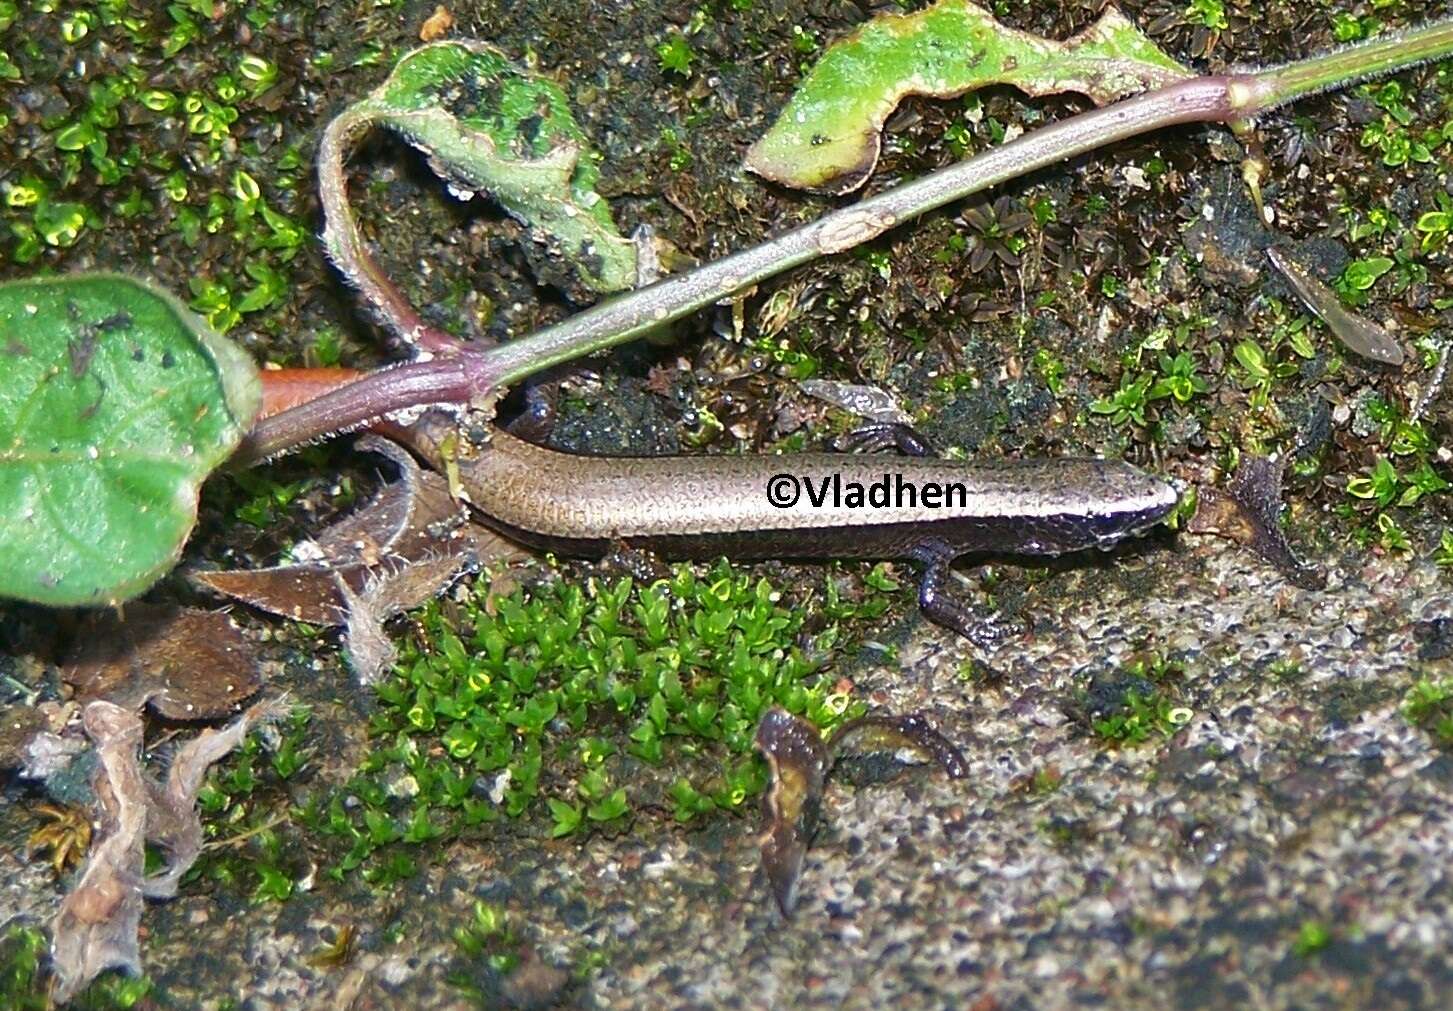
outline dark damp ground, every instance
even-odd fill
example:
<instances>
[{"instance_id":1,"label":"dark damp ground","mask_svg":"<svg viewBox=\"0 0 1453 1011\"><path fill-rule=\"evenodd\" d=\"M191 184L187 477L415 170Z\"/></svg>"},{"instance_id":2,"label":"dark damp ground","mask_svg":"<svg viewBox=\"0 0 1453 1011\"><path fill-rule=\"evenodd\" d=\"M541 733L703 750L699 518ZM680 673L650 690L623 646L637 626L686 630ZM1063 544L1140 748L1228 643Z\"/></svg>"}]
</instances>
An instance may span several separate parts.
<instances>
[{"instance_id":1,"label":"dark damp ground","mask_svg":"<svg viewBox=\"0 0 1453 1011\"><path fill-rule=\"evenodd\" d=\"M1300 103L1259 124L1271 227L1261 225L1241 180L1242 145L1220 127L1157 133L1005 187L977 212L956 205L764 285L739 307L699 314L664 340L582 363L565 386L557 442L602 452L751 451L812 446L845 427L791 381L806 375L891 388L935 444L975 454L1117 453L1184 481L1217 482L1244 451L1287 454L1287 527L1298 549L1330 572L1326 591L1301 590L1226 542L1167 532L1117 556L1038 567L997 566L984 588L1034 629L984 657L915 615L908 567L701 566L673 598L673 640L701 650L684 683L756 684L774 655L810 655L814 691L892 711L925 710L970 759L967 781L894 762L850 762L830 787L795 920L779 919L755 865L760 776L724 711L697 710L645 758L635 699L550 724L531 795L521 754L488 769L452 760L448 720L417 715L423 674L406 667L383 697L352 684L333 635L242 612L284 690L311 710L217 768L204 802L211 848L178 898L143 917L144 984L102 983L86 999L100 1007L804 1007L1440 1007L1450 986L1453 692L1446 406L1411 417L1449 330L1448 226L1453 63ZM129 270L165 283L258 357L281 365L379 362L380 337L320 253L312 162L321 128L413 45L434 3L0 3L0 179L4 278L94 268ZM760 183L740 165L816 52L865 18L869 4L730 1L701 4L452 3L455 36L485 38L559 80L602 159L602 189L623 231L648 223L693 258L711 259L816 216L837 202ZM484 201L454 202L406 145L380 135L354 160L351 195L381 260L433 322L474 339L518 337L573 310L522 255L520 228ZM378 465L339 441L254 472L213 479L184 566L263 564L369 494ZM1290 59L1370 28L1418 23L1443 5L1176 2L1125 3L1124 12L1176 57L1207 70ZM873 192L1085 106L1077 97L1029 100L999 87L967 100L908 100L890 120ZM391 626L408 662L490 629L566 628L572 586L598 602L618 573L564 561L524 575L529 611L491 615L472 586ZM65 888L24 843L45 820L40 790L10 782L4 795L4 994L17 1007L42 999L24 958ZM1400 369L1364 364L1302 313L1260 254L1275 239L1345 286L1409 353ZM0 611L5 701L54 697L67 622L32 609ZM752 615L761 578L779 595L757 664L732 669L694 617ZM1061 39L1091 22L1100 4L1035 2L996 11L1010 24ZM612 602L633 643L650 648L640 588ZM461 769L479 824L431 798ZM201 601L176 577L153 597Z\"/></svg>"}]
</instances>

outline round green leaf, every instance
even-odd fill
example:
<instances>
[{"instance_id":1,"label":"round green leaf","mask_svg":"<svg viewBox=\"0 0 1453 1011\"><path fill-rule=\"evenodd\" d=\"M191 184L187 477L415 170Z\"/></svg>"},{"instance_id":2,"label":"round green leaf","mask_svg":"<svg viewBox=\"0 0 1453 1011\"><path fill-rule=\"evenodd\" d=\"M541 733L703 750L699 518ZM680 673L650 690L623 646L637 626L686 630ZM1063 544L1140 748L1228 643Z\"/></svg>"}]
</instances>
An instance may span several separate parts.
<instances>
[{"instance_id":1,"label":"round green leaf","mask_svg":"<svg viewBox=\"0 0 1453 1011\"><path fill-rule=\"evenodd\" d=\"M0 595L57 606L114 604L140 593L173 566L195 521L199 485L234 449L260 408L260 383L248 356L161 290L132 277L91 274L0 283L0 572Z\"/></svg>"}]
</instances>

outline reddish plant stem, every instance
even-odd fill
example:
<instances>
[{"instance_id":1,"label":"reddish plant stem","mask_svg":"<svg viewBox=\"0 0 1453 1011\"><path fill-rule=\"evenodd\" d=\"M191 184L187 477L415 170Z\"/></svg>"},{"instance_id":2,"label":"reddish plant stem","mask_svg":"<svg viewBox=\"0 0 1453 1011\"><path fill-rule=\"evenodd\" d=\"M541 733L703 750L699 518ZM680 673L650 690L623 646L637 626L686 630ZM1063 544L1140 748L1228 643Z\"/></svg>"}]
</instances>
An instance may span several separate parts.
<instances>
[{"instance_id":1,"label":"reddish plant stem","mask_svg":"<svg viewBox=\"0 0 1453 1011\"><path fill-rule=\"evenodd\" d=\"M435 405L461 405L481 403L498 385L482 356L473 353L388 367L327 390L320 395L258 421L232 458L232 466L247 466L332 434L354 430L401 411ZM313 388L324 389L327 383Z\"/></svg>"},{"instance_id":2,"label":"reddish plant stem","mask_svg":"<svg viewBox=\"0 0 1453 1011\"><path fill-rule=\"evenodd\" d=\"M373 307L403 347L430 355L450 355L466 350L468 346L458 338L426 322L412 304L387 275L370 253L351 212L347 197L346 160L352 148L372 124L366 116L345 112L330 123L321 140L318 157L319 193L325 211L324 246L344 276L358 286L367 303Z\"/></svg>"},{"instance_id":3,"label":"reddish plant stem","mask_svg":"<svg viewBox=\"0 0 1453 1011\"><path fill-rule=\"evenodd\" d=\"M320 186L330 218L324 234L330 252L407 342L425 352L453 357L412 363L380 372L263 421L244 444L244 459L263 458L341 430L357 427L385 413L426 404L486 402L499 388L545 368L640 337L653 329L741 292L774 275L819 257L845 251L925 212L1028 173L1155 129L1194 122L1240 123L1276 105L1362 77L1384 73L1453 52L1453 20L1445 19L1400 35L1258 72L1191 79L1059 121L968 159L839 210L751 248L609 300L525 338L486 351L471 350L451 336L428 326L369 256L346 208L345 151L368 126L367 117L342 115L328 127L320 154Z\"/></svg>"},{"instance_id":4,"label":"reddish plant stem","mask_svg":"<svg viewBox=\"0 0 1453 1011\"><path fill-rule=\"evenodd\" d=\"M262 405L256 420L258 422L287 410L315 400L323 395L360 380L370 373L361 370L345 368L284 368L263 370L260 374L262 389Z\"/></svg>"}]
</instances>

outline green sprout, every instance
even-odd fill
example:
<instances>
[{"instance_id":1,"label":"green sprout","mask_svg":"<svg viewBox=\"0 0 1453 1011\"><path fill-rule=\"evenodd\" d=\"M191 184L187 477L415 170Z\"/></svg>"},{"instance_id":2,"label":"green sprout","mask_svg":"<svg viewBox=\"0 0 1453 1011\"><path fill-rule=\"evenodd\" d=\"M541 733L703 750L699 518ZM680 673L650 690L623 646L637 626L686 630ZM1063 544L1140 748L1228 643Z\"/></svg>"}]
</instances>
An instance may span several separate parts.
<instances>
[{"instance_id":1,"label":"green sprout","mask_svg":"<svg viewBox=\"0 0 1453 1011\"><path fill-rule=\"evenodd\" d=\"M1222 0L1192 0L1185 11L1185 16L1190 23L1197 24L1214 31L1222 31L1229 27L1225 11L1225 6Z\"/></svg>"},{"instance_id":2,"label":"green sprout","mask_svg":"<svg viewBox=\"0 0 1453 1011\"><path fill-rule=\"evenodd\" d=\"M1107 416L1112 424L1119 427L1129 421L1142 427L1147 424L1145 412L1150 402L1148 394L1155 379L1147 372L1134 377L1128 372L1122 375L1119 388L1109 398L1102 398L1092 403L1088 409L1093 413Z\"/></svg>"},{"instance_id":3,"label":"green sprout","mask_svg":"<svg viewBox=\"0 0 1453 1011\"><path fill-rule=\"evenodd\" d=\"M683 35L675 34L667 41L659 43L656 48L659 65L664 72L677 74L682 77L690 77L692 72L691 65L696 56L689 43Z\"/></svg>"},{"instance_id":4,"label":"green sprout","mask_svg":"<svg viewBox=\"0 0 1453 1011\"><path fill-rule=\"evenodd\" d=\"M1444 747L1453 748L1453 678L1435 681L1425 678L1416 682L1406 695L1402 708L1403 717L1412 725L1430 734L1436 743Z\"/></svg>"},{"instance_id":5,"label":"green sprout","mask_svg":"<svg viewBox=\"0 0 1453 1011\"><path fill-rule=\"evenodd\" d=\"M1332 285L1347 304L1356 306L1365 304L1368 300L1366 293L1375 283L1393 268L1395 261L1387 256L1374 256L1351 261Z\"/></svg>"},{"instance_id":6,"label":"green sprout","mask_svg":"<svg viewBox=\"0 0 1453 1011\"><path fill-rule=\"evenodd\" d=\"M1197 367L1190 352L1181 351L1173 357L1167 354L1160 355L1159 362L1162 375L1150 387L1146 395L1150 401L1169 397L1180 403L1188 403L1195 395L1207 392L1209 384L1197 374Z\"/></svg>"},{"instance_id":7,"label":"green sprout","mask_svg":"<svg viewBox=\"0 0 1453 1011\"><path fill-rule=\"evenodd\" d=\"M1337 12L1332 15L1332 32L1335 40L1342 44L1360 41L1376 34L1381 28L1381 22L1373 16L1367 15L1361 17L1347 12Z\"/></svg>"},{"instance_id":8,"label":"green sprout","mask_svg":"<svg viewBox=\"0 0 1453 1011\"><path fill-rule=\"evenodd\" d=\"M1374 464L1361 474L1347 478L1347 494L1359 499L1375 501L1379 508L1385 508L1395 503L1402 508L1414 505L1425 495L1447 490L1450 484L1425 461L1409 472L1402 475L1386 456L1379 456Z\"/></svg>"},{"instance_id":9,"label":"green sprout","mask_svg":"<svg viewBox=\"0 0 1453 1011\"><path fill-rule=\"evenodd\" d=\"M1441 533L1439 543L1433 554L1435 564L1443 568L1453 567L1453 531L1445 530Z\"/></svg>"},{"instance_id":10,"label":"green sprout","mask_svg":"<svg viewBox=\"0 0 1453 1011\"><path fill-rule=\"evenodd\" d=\"M1420 234L1419 246L1423 253L1434 252L1443 248L1446 243L1450 228L1453 228L1453 198L1440 191L1434 195L1440 209L1423 213L1414 224L1414 230Z\"/></svg>"},{"instance_id":11,"label":"green sprout","mask_svg":"<svg viewBox=\"0 0 1453 1011\"><path fill-rule=\"evenodd\" d=\"M1319 953L1330 945L1333 939L1332 929L1322 921L1307 920L1300 925L1292 945L1294 954L1302 958L1307 958Z\"/></svg>"}]
</instances>

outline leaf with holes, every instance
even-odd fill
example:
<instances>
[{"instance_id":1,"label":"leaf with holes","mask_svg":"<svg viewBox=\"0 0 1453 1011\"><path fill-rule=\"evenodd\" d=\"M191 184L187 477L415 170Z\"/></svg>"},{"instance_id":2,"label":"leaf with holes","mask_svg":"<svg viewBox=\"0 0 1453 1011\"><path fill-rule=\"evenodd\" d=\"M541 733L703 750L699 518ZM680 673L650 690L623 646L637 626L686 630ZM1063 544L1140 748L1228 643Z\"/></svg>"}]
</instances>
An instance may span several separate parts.
<instances>
[{"instance_id":1,"label":"leaf with holes","mask_svg":"<svg viewBox=\"0 0 1453 1011\"><path fill-rule=\"evenodd\" d=\"M56 606L108 605L140 594L173 565L195 521L199 485L234 449L260 407L260 388L251 359L164 292L139 280L117 275L91 274L0 283L0 517L0 595Z\"/></svg>"},{"instance_id":2,"label":"leaf with holes","mask_svg":"<svg viewBox=\"0 0 1453 1011\"><path fill-rule=\"evenodd\" d=\"M562 89L549 79L517 67L500 51L482 42L455 40L422 46L401 59L388 78L372 95L347 110L346 116L384 125L401 134L429 157L431 167L466 199L478 191L487 193L527 227L550 260L572 264L580 282L593 291L603 293L627 289L635 284L637 261L635 244L619 235L607 202L594 189L599 178L598 158L575 119Z\"/></svg>"},{"instance_id":3,"label":"leaf with holes","mask_svg":"<svg viewBox=\"0 0 1453 1011\"><path fill-rule=\"evenodd\" d=\"M882 125L904 97L915 94L946 98L993 84L1010 84L1033 96L1064 92L1079 92L1102 104L1191 77L1191 72L1162 51L1113 7L1089 28L1061 43L1001 25L986 10L966 0L940 0L915 14L881 14L830 47L812 68L768 133L749 149L747 168L784 185L842 194L860 187L871 173L880 154Z\"/></svg>"}]
</instances>

